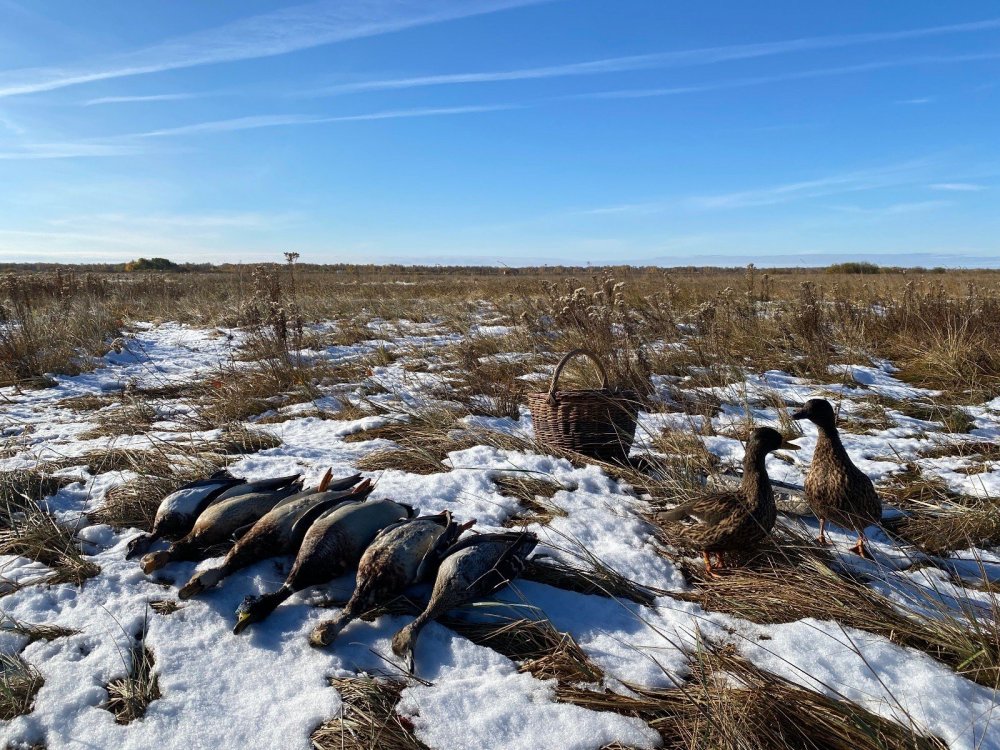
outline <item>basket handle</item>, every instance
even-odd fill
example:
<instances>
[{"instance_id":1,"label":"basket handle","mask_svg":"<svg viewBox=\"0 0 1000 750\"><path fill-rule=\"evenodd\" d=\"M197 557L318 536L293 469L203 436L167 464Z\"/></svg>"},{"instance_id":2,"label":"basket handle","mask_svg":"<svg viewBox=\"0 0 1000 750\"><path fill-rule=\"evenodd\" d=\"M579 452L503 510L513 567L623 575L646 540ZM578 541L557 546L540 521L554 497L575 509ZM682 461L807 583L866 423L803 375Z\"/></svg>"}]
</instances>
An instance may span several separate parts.
<instances>
[{"instance_id":1,"label":"basket handle","mask_svg":"<svg viewBox=\"0 0 1000 750\"><path fill-rule=\"evenodd\" d=\"M550 403L555 403L555 394L558 384L558 380L562 371L571 358L580 355L588 356L596 365L602 377L602 389L608 390L608 377L605 368L594 353L584 348L577 348L567 353L559 362L553 374L548 395L548 399Z\"/></svg>"}]
</instances>

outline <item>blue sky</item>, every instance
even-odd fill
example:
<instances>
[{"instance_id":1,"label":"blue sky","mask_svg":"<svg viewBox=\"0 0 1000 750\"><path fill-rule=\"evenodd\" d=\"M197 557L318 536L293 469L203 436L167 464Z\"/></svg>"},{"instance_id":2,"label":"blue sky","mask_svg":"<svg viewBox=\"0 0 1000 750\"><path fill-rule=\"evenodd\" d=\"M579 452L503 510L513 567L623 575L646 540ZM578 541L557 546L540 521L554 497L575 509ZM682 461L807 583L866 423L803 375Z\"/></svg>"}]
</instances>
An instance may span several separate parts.
<instances>
[{"instance_id":1,"label":"blue sky","mask_svg":"<svg viewBox=\"0 0 1000 750\"><path fill-rule=\"evenodd\" d=\"M843 259L926 265L1000 265L1000 7L995 2L853 1L835 3L635 0L345 0L302 4L255 1L0 0L0 261L121 261L141 255L221 262L279 260L286 249L311 262L773 264L820 264Z\"/></svg>"}]
</instances>

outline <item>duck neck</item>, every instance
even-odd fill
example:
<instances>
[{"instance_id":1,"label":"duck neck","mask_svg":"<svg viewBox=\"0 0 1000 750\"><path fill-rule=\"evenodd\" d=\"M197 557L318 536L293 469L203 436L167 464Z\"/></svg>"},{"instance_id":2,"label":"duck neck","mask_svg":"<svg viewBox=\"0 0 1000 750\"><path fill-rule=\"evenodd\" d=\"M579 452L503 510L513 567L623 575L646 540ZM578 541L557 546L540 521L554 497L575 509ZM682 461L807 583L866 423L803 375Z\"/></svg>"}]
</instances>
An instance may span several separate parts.
<instances>
[{"instance_id":1,"label":"duck neck","mask_svg":"<svg viewBox=\"0 0 1000 750\"><path fill-rule=\"evenodd\" d=\"M766 453L755 446L749 448L744 460L744 468L741 489L742 496L756 507L760 507L766 503L771 492L770 483L766 468Z\"/></svg>"},{"instance_id":2,"label":"duck neck","mask_svg":"<svg viewBox=\"0 0 1000 750\"><path fill-rule=\"evenodd\" d=\"M849 458L845 448L841 440L839 433L835 424L821 424L816 426L818 427L818 436L816 450L818 454L834 458L840 462L849 462Z\"/></svg>"}]
</instances>

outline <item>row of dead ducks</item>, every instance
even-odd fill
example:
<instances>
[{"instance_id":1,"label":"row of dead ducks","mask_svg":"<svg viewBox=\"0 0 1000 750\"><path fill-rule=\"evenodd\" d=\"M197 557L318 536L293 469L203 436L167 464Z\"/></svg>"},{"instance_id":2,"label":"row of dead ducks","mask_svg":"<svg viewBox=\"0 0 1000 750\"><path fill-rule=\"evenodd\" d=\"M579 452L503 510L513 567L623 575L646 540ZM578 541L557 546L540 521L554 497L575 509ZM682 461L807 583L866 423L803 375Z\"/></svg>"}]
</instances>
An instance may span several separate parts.
<instances>
[{"instance_id":1,"label":"row of dead ducks","mask_svg":"<svg viewBox=\"0 0 1000 750\"><path fill-rule=\"evenodd\" d=\"M251 482L233 476L224 471L186 485L165 498L159 506L152 531L129 541L127 557L141 557L141 567L147 575L173 561L204 559L235 538L221 565L199 571L178 592L186 600L215 586L231 573L267 558L295 554L295 560L283 585L271 593L246 597L238 608L234 634L264 619L286 599L298 591L330 581L358 565L357 583L353 595L339 615L320 624L309 637L313 646L329 645L349 622L403 593L409 586L424 581L435 581L430 599L422 613L393 637L393 652L412 661L413 645L422 627L449 610L492 594L522 572L526 558L538 541L529 531L461 535L475 523L458 524L447 510L439 515L416 516L412 507L386 499L368 500L373 485L359 474L334 480L329 471L317 486L304 489L298 475ZM173 539L168 548L146 553L160 539Z\"/></svg>"}]
</instances>

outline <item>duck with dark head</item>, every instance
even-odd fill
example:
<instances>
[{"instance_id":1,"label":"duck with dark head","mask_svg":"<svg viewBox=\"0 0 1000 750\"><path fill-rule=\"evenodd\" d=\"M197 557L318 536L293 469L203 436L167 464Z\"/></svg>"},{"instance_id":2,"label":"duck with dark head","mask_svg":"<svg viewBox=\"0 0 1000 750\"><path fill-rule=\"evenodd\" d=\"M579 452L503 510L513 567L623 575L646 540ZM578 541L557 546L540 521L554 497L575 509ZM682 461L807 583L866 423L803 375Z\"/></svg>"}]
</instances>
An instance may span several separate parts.
<instances>
[{"instance_id":1,"label":"duck with dark head","mask_svg":"<svg viewBox=\"0 0 1000 750\"><path fill-rule=\"evenodd\" d=\"M777 449L798 449L796 445L790 443L776 430L766 427L754 429L747 440L744 462L743 479L738 489L706 493L693 500L655 515L668 541L702 551L709 577L726 565L722 553L752 550L766 538L775 524L777 512L772 489L766 467L766 456ZM717 563L712 562L710 555L716 555Z\"/></svg>"},{"instance_id":2,"label":"duck with dark head","mask_svg":"<svg viewBox=\"0 0 1000 750\"><path fill-rule=\"evenodd\" d=\"M805 481L805 498L820 524L817 542L827 546L825 527L828 521L858 533L858 543L850 550L863 557L869 557L864 531L867 526L880 523L882 504L870 478L855 466L841 440L837 427L836 413L830 402L824 399L815 398L807 401L803 407L790 415L795 420L808 420L818 427L817 443Z\"/></svg>"}]
</instances>

